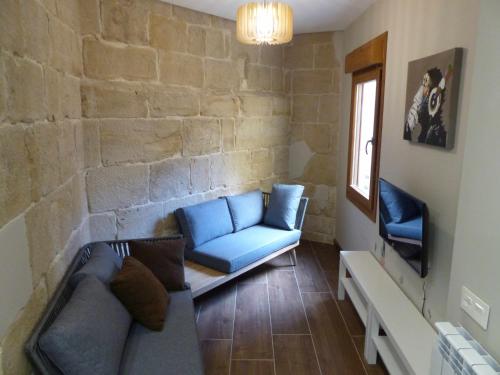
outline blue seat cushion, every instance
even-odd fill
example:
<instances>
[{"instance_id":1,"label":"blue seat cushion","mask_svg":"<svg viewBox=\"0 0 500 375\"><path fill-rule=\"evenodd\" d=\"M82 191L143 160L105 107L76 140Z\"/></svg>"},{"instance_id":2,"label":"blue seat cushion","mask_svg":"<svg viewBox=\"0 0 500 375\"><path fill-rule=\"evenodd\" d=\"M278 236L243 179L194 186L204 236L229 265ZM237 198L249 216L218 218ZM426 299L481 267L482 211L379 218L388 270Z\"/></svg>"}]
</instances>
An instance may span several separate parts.
<instances>
[{"instance_id":1,"label":"blue seat cushion","mask_svg":"<svg viewBox=\"0 0 500 375\"><path fill-rule=\"evenodd\" d=\"M233 222L235 232L239 231L262 222L264 213L264 202L262 193L259 189L248 193L232 196L227 196L226 198Z\"/></svg>"},{"instance_id":2,"label":"blue seat cushion","mask_svg":"<svg viewBox=\"0 0 500 375\"><path fill-rule=\"evenodd\" d=\"M301 197L304 190L304 186L296 185L274 184L272 190L268 207L264 219L264 223L268 225L287 230L293 230L295 226L297 215Z\"/></svg>"},{"instance_id":3,"label":"blue seat cushion","mask_svg":"<svg viewBox=\"0 0 500 375\"><path fill-rule=\"evenodd\" d=\"M226 199L217 199L205 202L192 206L176 209L175 214L186 241L186 248L190 250L206 242L216 238L233 232L233 225Z\"/></svg>"},{"instance_id":4,"label":"blue seat cushion","mask_svg":"<svg viewBox=\"0 0 500 375\"><path fill-rule=\"evenodd\" d=\"M245 229L207 242L186 253L187 258L205 266L227 273L234 272L274 252L299 241L301 233L299 230L283 230L264 225L256 225Z\"/></svg>"},{"instance_id":5,"label":"blue seat cushion","mask_svg":"<svg viewBox=\"0 0 500 375\"><path fill-rule=\"evenodd\" d=\"M399 223L390 223L386 224L386 228L388 233L393 236L412 239L421 241L423 239L423 235L422 216L419 216L407 221Z\"/></svg>"},{"instance_id":6,"label":"blue seat cushion","mask_svg":"<svg viewBox=\"0 0 500 375\"><path fill-rule=\"evenodd\" d=\"M167 310L165 324L162 331L152 331L146 328L136 321L131 325L124 351L122 356L119 374L124 375L155 375L174 374L203 375L203 364L197 334L191 290L169 292L170 302Z\"/></svg>"}]
</instances>

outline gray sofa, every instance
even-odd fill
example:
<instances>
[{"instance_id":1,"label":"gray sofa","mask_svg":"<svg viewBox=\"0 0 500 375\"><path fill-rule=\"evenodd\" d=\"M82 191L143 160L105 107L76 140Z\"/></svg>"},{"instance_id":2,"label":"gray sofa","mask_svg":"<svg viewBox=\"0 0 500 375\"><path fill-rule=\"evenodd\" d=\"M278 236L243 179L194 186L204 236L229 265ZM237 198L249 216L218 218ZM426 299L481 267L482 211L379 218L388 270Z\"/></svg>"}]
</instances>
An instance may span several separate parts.
<instances>
[{"instance_id":1,"label":"gray sofa","mask_svg":"<svg viewBox=\"0 0 500 375\"><path fill-rule=\"evenodd\" d=\"M182 291L168 292L171 298L167 313L164 329L159 332L152 331L135 322L131 324L122 355L119 374L130 375L180 374L189 375L203 374L203 366L197 333L192 295L190 288ZM80 249L54 295L44 314L26 345L26 352L33 365L35 372L41 374L62 374L59 370L40 347L40 339L45 331L50 327L71 297L73 289L69 281L72 275L76 272L91 258L93 248L97 243L87 245ZM106 242L113 250L123 258L129 254L128 240ZM153 242L166 238L140 240ZM176 236L168 239L180 238Z\"/></svg>"}]
</instances>

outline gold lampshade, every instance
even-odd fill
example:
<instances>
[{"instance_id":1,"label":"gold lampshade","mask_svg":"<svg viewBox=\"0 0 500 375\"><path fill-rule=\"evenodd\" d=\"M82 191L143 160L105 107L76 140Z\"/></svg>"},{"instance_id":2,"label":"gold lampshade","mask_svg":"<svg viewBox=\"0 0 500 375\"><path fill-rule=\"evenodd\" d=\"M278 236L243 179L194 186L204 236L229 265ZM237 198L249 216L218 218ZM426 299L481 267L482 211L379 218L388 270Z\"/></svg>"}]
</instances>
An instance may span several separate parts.
<instances>
[{"instance_id":1,"label":"gold lampshade","mask_svg":"<svg viewBox=\"0 0 500 375\"><path fill-rule=\"evenodd\" d=\"M237 38L241 43L248 44L268 44L272 45L279 44L283 44L291 41L293 36L293 10L289 5L282 3L266 1L262 3L248 3L239 7L237 13Z\"/></svg>"}]
</instances>

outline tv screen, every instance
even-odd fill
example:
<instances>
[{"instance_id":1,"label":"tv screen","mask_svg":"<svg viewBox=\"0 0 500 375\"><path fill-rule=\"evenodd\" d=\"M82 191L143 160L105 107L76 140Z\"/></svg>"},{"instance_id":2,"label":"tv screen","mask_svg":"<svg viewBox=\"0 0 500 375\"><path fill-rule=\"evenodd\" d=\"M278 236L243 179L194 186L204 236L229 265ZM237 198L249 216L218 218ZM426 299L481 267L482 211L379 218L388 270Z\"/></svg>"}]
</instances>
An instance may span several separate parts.
<instances>
[{"instance_id":1,"label":"tv screen","mask_svg":"<svg viewBox=\"0 0 500 375\"><path fill-rule=\"evenodd\" d=\"M379 230L380 236L422 277L426 277L428 270L428 251L427 246L428 211L425 203L385 180L381 178L379 181Z\"/></svg>"}]
</instances>

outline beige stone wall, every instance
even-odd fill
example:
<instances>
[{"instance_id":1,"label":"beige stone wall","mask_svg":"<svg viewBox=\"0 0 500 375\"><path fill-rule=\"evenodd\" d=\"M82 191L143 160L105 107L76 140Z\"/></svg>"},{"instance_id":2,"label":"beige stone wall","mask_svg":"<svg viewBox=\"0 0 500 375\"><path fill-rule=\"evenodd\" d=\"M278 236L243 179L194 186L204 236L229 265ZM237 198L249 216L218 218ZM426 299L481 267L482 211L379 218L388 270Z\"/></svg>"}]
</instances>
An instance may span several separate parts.
<instances>
[{"instance_id":1,"label":"beige stone wall","mask_svg":"<svg viewBox=\"0 0 500 375\"><path fill-rule=\"evenodd\" d=\"M340 66L335 53L334 32L306 34L295 36L291 44L285 48L286 83L291 103L291 113L290 180L305 185L305 194L311 198L304 225L304 237L315 241L333 243L335 233L336 162L340 96Z\"/></svg>"},{"instance_id":2,"label":"beige stone wall","mask_svg":"<svg viewBox=\"0 0 500 375\"><path fill-rule=\"evenodd\" d=\"M77 0L0 0L0 235L2 243L0 254L0 272L2 276L2 304L13 304L20 284L31 278L32 287L23 300L16 299L17 305L10 305L9 313L2 307L0 319L2 323L0 331L1 348L0 374L26 374L31 372L23 353L24 344L77 248L89 239L86 227L87 208L83 168L83 134L81 124L80 78L83 70L81 48L79 6ZM12 258L23 259L26 264L13 263L12 267L29 270L27 274L17 274L6 268ZM26 256L23 258L23 248L9 245L26 243ZM25 232L11 230L15 226L25 228Z\"/></svg>"},{"instance_id":3,"label":"beige stone wall","mask_svg":"<svg viewBox=\"0 0 500 375\"><path fill-rule=\"evenodd\" d=\"M98 2L88 0L86 4L82 38L84 70L81 91L86 153L85 165L89 168L86 179L92 236L94 240L103 239L157 236L177 230L172 213L175 208L227 194L258 188L269 190L272 183L286 180L288 173L289 119L289 101L284 88L283 47L266 47L244 46L236 41L233 22L156 1L102 1L99 8Z\"/></svg>"}]
</instances>

